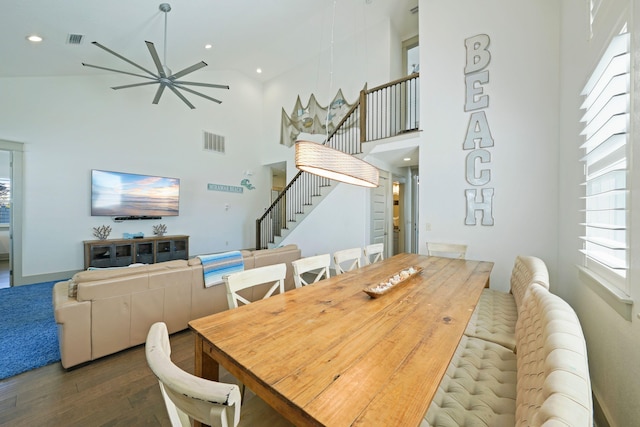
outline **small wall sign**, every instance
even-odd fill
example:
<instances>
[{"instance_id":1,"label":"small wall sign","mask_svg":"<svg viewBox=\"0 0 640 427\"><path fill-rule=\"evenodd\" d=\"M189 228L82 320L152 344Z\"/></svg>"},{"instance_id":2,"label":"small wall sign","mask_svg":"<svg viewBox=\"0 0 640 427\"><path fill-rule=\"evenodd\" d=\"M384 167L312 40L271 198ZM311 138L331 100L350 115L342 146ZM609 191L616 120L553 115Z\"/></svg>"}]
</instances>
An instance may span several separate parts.
<instances>
[{"instance_id":1,"label":"small wall sign","mask_svg":"<svg viewBox=\"0 0 640 427\"><path fill-rule=\"evenodd\" d=\"M243 193L243 187L239 186L235 186L209 183L206 188L210 191L216 191L234 193Z\"/></svg>"}]
</instances>

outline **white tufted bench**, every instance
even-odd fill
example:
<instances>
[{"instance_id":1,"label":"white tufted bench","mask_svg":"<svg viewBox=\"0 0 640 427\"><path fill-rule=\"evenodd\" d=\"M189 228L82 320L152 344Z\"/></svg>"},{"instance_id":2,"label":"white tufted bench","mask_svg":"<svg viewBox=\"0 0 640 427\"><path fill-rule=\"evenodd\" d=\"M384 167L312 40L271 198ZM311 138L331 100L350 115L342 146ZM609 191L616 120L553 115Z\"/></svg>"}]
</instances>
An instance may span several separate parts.
<instances>
[{"instance_id":1,"label":"white tufted bench","mask_svg":"<svg viewBox=\"0 0 640 427\"><path fill-rule=\"evenodd\" d=\"M492 289L484 289L465 331L465 335L494 342L513 350L515 349L515 331L518 314L528 287L533 283L537 283L549 289L549 277L547 267L541 259L530 256L517 256L512 271L510 282L510 292L508 293Z\"/></svg>"},{"instance_id":2,"label":"white tufted bench","mask_svg":"<svg viewBox=\"0 0 640 427\"><path fill-rule=\"evenodd\" d=\"M516 426L562 425L575 427L582 426L592 426L592 398L586 345L582 330L577 316L568 303L539 286L535 285L531 289L520 315L516 335L518 345L517 368Z\"/></svg>"},{"instance_id":3,"label":"white tufted bench","mask_svg":"<svg viewBox=\"0 0 640 427\"><path fill-rule=\"evenodd\" d=\"M473 337L463 336L459 345L433 399L430 407L421 426L469 426L473 425L497 427L504 426L514 426L516 399L517 364L516 355L510 350L498 344Z\"/></svg>"},{"instance_id":4,"label":"white tufted bench","mask_svg":"<svg viewBox=\"0 0 640 427\"><path fill-rule=\"evenodd\" d=\"M582 426L592 426L592 402L585 341L577 316L571 307L559 297L552 294L543 286L534 283L529 289L521 307L516 329L517 354L499 344L473 337L464 336L441 383L421 426L488 426L546 426L557 425L577 427Z\"/></svg>"}]
</instances>

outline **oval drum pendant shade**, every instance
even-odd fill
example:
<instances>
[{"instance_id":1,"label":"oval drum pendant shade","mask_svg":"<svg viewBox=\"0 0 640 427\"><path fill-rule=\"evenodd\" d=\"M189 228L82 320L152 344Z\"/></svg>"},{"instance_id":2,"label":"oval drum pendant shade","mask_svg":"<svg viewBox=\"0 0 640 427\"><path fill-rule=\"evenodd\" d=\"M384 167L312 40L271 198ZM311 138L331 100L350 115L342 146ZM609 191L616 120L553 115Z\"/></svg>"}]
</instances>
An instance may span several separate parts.
<instances>
[{"instance_id":1,"label":"oval drum pendant shade","mask_svg":"<svg viewBox=\"0 0 640 427\"><path fill-rule=\"evenodd\" d=\"M313 142L300 140L295 143L295 162L298 169L320 176L334 180L355 185L373 188L378 186L379 172L377 168L370 164L347 153Z\"/></svg>"}]
</instances>

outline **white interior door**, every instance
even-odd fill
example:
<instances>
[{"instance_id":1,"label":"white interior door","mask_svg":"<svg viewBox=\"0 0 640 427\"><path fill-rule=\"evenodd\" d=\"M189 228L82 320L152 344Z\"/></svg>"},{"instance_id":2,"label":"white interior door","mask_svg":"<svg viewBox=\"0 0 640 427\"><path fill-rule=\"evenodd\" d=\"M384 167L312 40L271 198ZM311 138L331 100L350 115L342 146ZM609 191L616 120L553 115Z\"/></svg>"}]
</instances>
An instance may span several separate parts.
<instances>
[{"instance_id":1,"label":"white interior door","mask_svg":"<svg viewBox=\"0 0 640 427\"><path fill-rule=\"evenodd\" d=\"M390 255L389 229L391 222L389 221L390 215L389 207L391 204L391 199L392 195L388 172L384 171L380 171L379 180L379 187L371 189L371 206L370 237L371 243L384 243L384 249L385 258Z\"/></svg>"}]
</instances>

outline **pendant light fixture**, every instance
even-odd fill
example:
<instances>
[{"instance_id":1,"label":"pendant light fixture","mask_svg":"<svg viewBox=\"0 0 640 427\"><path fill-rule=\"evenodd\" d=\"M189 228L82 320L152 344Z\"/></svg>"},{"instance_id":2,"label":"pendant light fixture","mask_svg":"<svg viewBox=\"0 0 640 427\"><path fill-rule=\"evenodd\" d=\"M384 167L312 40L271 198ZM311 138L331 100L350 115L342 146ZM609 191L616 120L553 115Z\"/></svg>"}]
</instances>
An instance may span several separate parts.
<instances>
[{"instance_id":1,"label":"pendant light fixture","mask_svg":"<svg viewBox=\"0 0 640 427\"><path fill-rule=\"evenodd\" d=\"M300 140L295 143L295 163L297 168L303 171L334 180L346 183L360 186L373 188L378 186L379 176L379 172L377 168L366 162L342 151L336 150L325 145L308 141Z\"/></svg>"},{"instance_id":2,"label":"pendant light fixture","mask_svg":"<svg viewBox=\"0 0 640 427\"><path fill-rule=\"evenodd\" d=\"M345 152L334 149L326 145L327 141L323 144L298 139L295 144L295 166L300 170L337 181L360 186L372 188L378 187L379 177L379 172L377 168L366 162ZM331 92L333 79L333 52L336 0L334 0L330 48L330 78L329 93ZM328 114L327 113L325 129L329 138Z\"/></svg>"}]
</instances>

